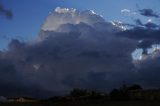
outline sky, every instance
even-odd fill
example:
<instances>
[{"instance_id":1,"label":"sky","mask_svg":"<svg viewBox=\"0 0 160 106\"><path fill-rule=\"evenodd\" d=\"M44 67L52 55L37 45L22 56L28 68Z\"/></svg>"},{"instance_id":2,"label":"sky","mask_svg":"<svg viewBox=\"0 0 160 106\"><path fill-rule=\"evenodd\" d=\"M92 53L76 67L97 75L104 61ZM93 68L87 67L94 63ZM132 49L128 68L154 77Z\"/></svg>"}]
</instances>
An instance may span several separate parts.
<instances>
[{"instance_id":1,"label":"sky","mask_svg":"<svg viewBox=\"0 0 160 106\"><path fill-rule=\"evenodd\" d=\"M1 22L0 26L1 28L0 32L1 36L0 42L1 40L1 44L0 49L5 49L10 39L15 38L21 39L25 41L31 41L31 40L36 38L36 36L39 32L39 30L45 19L48 15L50 11L52 11L57 7L75 8L81 10L87 10L85 9L93 10L100 15L102 15L106 21L111 21L115 20L124 22L128 23L133 23L133 19L139 17L143 18L145 17L137 16L131 16L133 17L124 16L121 12L122 9L128 9L132 11L137 11L137 8L149 8L154 9L157 13L160 9L159 4L160 0L146 0L136 0L128 2L128 0L119 0L118 2L114 0L100 0L102 1L96 0L47 0L1 0L1 1L7 9L9 9L13 12L14 16L12 20L7 20L1 17ZM149 18L145 18L144 21L146 22ZM7 36L8 37L3 37L3 36Z\"/></svg>"},{"instance_id":2,"label":"sky","mask_svg":"<svg viewBox=\"0 0 160 106\"><path fill-rule=\"evenodd\" d=\"M124 82L128 85L134 84L138 84L146 88L160 88L160 71L160 21L160 0L136 0L128 2L128 0L102 0L42 0L0 0L0 94L3 96L25 96L40 98L44 98L57 95L63 95L76 88L94 89L104 91L110 91L114 88L120 87Z\"/></svg>"}]
</instances>

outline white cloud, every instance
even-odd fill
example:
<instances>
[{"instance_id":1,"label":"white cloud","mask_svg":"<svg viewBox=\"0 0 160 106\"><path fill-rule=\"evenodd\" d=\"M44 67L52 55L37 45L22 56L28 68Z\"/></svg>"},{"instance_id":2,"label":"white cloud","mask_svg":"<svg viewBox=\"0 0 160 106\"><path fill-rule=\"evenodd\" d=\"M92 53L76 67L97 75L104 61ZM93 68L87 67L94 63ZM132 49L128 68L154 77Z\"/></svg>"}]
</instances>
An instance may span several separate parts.
<instances>
[{"instance_id":1,"label":"white cloud","mask_svg":"<svg viewBox=\"0 0 160 106\"><path fill-rule=\"evenodd\" d=\"M76 9L70 8L72 9L66 8L57 7L54 11L61 14L61 13L68 14L66 13L74 14L76 11Z\"/></svg>"},{"instance_id":2,"label":"white cloud","mask_svg":"<svg viewBox=\"0 0 160 106\"><path fill-rule=\"evenodd\" d=\"M128 9L123 9L122 8L121 13L130 13L132 11Z\"/></svg>"},{"instance_id":3,"label":"white cloud","mask_svg":"<svg viewBox=\"0 0 160 106\"><path fill-rule=\"evenodd\" d=\"M71 8L72 9L67 8L63 8L57 7L54 11L50 13L50 14L47 18L45 22L42 27L42 30L56 31L58 27L59 28L61 25L66 24L74 24L72 25L79 24L81 22L85 23L89 25L93 25L95 23L100 22L104 22L104 19L100 16L96 14L93 10L89 10L83 11L81 12L75 9Z\"/></svg>"},{"instance_id":4,"label":"white cloud","mask_svg":"<svg viewBox=\"0 0 160 106\"><path fill-rule=\"evenodd\" d=\"M130 11L132 10L126 9L122 9L121 12L123 15L130 16L138 14L135 12Z\"/></svg>"}]
</instances>

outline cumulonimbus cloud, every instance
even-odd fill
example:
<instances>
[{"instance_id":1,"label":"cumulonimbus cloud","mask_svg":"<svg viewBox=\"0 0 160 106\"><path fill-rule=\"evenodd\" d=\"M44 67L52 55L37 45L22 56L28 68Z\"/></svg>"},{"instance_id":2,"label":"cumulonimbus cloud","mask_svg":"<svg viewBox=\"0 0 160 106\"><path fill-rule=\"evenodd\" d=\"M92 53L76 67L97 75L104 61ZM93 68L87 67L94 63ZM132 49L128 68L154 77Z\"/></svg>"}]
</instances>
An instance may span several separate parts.
<instances>
[{"instance_id":1,"label":"cumulonimbus cloud","mask_svg":"<svg viewBox=\"0 0 160 106\"><path fill-rule=\"evenodd\" d=\"M77 87L82 88L89 88L103 90L109 90L115 87L119 86L125 81L128 83L137 83L144 84L150 86L146 78L150 76L142 77L145 71L136 71L141 69L137 68L133 62L131 54L137 47L139 43L137 42L139 41L138 37L130 37L130 33L143 33L138 30L132 29L125 31L120 27L116 24L111 23L105 21L102 17L98 15L94 12L89 10L80 12L80 11L73 9L61 8L57 8L56 10L50 13L43 25L38 36L37 35L37 40L32 43L24 43L16 39L11 41L8 47L8 51L0 51L0 84L3 88L0 92L3 92L4 96L5 96L4 92L9 95L12 91L11 89L5 90L4 87L12 87L16 88L23 93L18 94L19 91L13 90L19 95L27 95L27 91L29 92L28 95L32 95L37 96L40 92L34 92L35 90L45 92L48 97L52 94L63 94L72 89ZM157 33L155 31L151 29L153 33ZM146 39L144 35L141 39ZM152 86L157 86L157 82L155 85L153 84ZM122 33L125 36L121 36ZM42 92L42 97L44 96Z\"/></svg>"}]
</instances>

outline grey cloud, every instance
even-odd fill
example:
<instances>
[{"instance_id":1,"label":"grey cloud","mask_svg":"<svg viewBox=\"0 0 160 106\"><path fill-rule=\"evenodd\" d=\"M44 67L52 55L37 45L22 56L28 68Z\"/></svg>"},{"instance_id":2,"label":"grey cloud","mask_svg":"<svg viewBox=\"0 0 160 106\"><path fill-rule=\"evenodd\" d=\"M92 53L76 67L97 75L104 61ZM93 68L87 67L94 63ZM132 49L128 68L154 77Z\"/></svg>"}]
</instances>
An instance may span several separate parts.
<instances>
[{"instance_id":1,"label":"grey cloud","mask_svg":"<svg viewBox=\"0 0 160 106\"><path fill-rule=\"evenodd\" d=\"M148 87L152 87L152 88L154 87L159 88L160 81L159 83L160 77L159 79L160 71L159 73L160 65L160 51L158 50L154 51L152 54L148 55L145 55L145 59L137 62L136 65L137 68L138 66L137 71L137 72L141 81L141 83Z\"/></svg>"},{"instance_id":2,"label":"grey cloud","mask_svg":"<svg viewBox=\"0 0 160 106\"><path fill-rule=\"evenodd\" d=\"M152 39L156 41L159 41L160 39L160 37L158 36L160 32L160 30L144 28L140 27L135 27L135 28L128 30L118 33L118 35L126 36L127 37L133 39L139 40L146 39Z\"/></svg>"},{"instance_id":3,"label":"grey cloud","mask_svg":"<svg viewBox=\"0 0 160 106\"><path fill-rule=\"evenodd\" d=\"M115 76L117 71L124 71L130 74L129 70L132 65L131 61L131 57L130 53L134 50L135 46L134 47L135 42L131 40L123 38L117 38L110 32L105 31L105 33L98 31L94 28L90 26L86 25L81 25L79 24L74 26L77 27L77 32L72 31L64 33L58 32L43 32L44 35L49 36L42 41L39 41L33 44L29 44L23 43L17 40L13 40L9 45L9 50L3 53L3 58L11 60L15 68L16 72L22 77L21 81L28 85L24 85L24 88L30 84L35 84L40 86L45 91L51 91L61 93L65 94L65 92L74 88L78 86L80 87L87 88L91 87L95 87L101 89L105 79L98 80L99 77L97 75L97 81L104 81L102 82L95 82L94 77L91 77L90 73L94 72L101 73L101 72L106 74L112 71L116 73L112 77L108 74L109 81ZM119 82L119 78L116 77L115 84L119 85L117 81ZM85 31L80 28L87 27ZM123 63L127 63L129 65L124 65ZM109 89L105 85L105 89ZM68 76L74 76L69 78ZM112 86L109 84L108 82L108 86ZM125 45L129 45L127 46L124 48ZM90 79L89 82L86 80ZM123 76L128 76L127 74ZM104 86L103 89L104 90Z\"/></svg>"},{"instance_id":4,"label":"grey cloud","mask_svg":"<svg viewBox=\"0 0 160 106\"><path fill-rule=\"evenodd\" d=\"M155 12L151 9L143 9L139 10L139 13L144 16L148 17L152 17L159 18L160 16Z\"/></svg>"},{"instance_id":5,"label":"grey cloud","mask_svg":"<svg viewBox=\"0 0 160 106\"><path fill-rule=\"evenodd\" d=\"M152 29L156 29L156 28L160 29L160 25L159 27L157 24L150 22L148 24L147 22L144 26L147 28Z\"/></svg>"},{"instance_id":6,"label":"grey cloud","mask_svg":"<svg viewBox=\"0 0 160 106\"><path fill-rule=\"evenodd\" d=\"M144 23L146 24L142 23L143 22L139 19L135 19L137 20L134 20L136 25L134 25L128 24L129 25L127 26L132 26L134 28L135 27L139 27L147 29L154 29L152 30L156 29L160 29L160 26L154 23L150 22ZM125 25L125 24L124 23L124 25ZM127 24L126 24L126 25L127 25Z\"/></svg>"},{"instance_id":7,"label":"grey cloud","mask_svg":"<svg viewBox=\"0 0 160 106\"><path fill-rule=\"evenodd\" d=\"M117 36L126 37L131 38L129 39L134 39L140 41L142 41L137 44L137 48L141 48L143 49L143 53L147 54L145 53L147 53L147 49L149 48L154 44L158 44L160 43L160 39L159 34L160 34L160 30L158 29L152 28L154 29L150 28L136 27L135 27L129 30L124 31L117 34Z\"/></svg>"},{"instance_id":8,"label":"grey cloud","mask_svg":"<svg viewBox=\"0 0 160 106\"><path fill-rule=\"evenodd\" d=\"M148 39L144 39L146 40L142 40L138 45L139 48L143 48L146 49L150 47L151 47L151 46L154 42L155 41Z\"/></svg>"},{"instance_id":9,"label":"grey cloud","mask_svg":"<svg viewBox=\"0 0 160 106\"><path fill-rule=\"evenodd\" d=\"M12 19L13 18L13 14L11 10L5 9L3 5L2 4L1 2L0 4L0 15L4 16L8 19Z\"/></svg>"},{"instance_id":10,"label":"grey cloud","mask_svg":"<svg viewBox=\"0 0 160 106\"><path fill-rule=\"evenodd\" d=\"M139 27L139 25L142 26L143 26L143 24L140 19L135 19L137 20L134 20L137 26L138 25Z\"/></svg>"}]
</instances>

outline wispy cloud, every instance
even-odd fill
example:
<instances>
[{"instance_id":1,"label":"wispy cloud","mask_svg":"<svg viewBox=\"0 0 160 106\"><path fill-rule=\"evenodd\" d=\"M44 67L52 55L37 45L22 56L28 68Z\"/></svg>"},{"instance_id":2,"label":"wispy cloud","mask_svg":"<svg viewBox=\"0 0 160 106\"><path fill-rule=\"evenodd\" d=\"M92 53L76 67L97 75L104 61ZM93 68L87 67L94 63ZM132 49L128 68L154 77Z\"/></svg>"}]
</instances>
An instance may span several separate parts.
<instances>
[{"instance_id":1,"label":"wispy cloud","mask_svg":"<svg viewBox=\"0 0 160 106\"><path fill-rule=\"evenodd\" d=\"M128 9L122 9L121 12L123 15L131 16L132 15L136 15L137 13L132 11Z\"/></svg>"}]
</instances>

